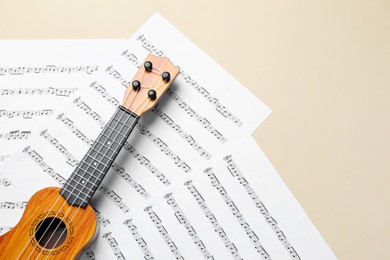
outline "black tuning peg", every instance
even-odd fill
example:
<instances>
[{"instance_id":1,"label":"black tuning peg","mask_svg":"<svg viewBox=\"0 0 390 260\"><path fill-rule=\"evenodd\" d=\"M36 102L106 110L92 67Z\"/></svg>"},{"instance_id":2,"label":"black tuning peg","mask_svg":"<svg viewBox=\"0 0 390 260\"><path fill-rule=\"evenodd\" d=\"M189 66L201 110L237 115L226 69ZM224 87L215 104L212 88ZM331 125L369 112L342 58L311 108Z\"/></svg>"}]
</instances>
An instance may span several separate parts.
<instances>
[{"instance_id":1,"label":"black tuning peg","mask_svg":"<svg viewBox=\"0 0 390 260\"><path fill-rule=\"evenodd\" d=\"M138 80L134 80L132 83L132 88L136 91L138 91L140 89L141 85L141 84Z\"/></svg>"},{"instance_id":2,"label":"black tuning peg","mask_svg":"<svg viewBox=\"0 0 390 260\"><path fill-rule=\"evenodd\" d=\"M169 82L170 80L170 73L166 71L162 73L162 80L165 82Z\"/></svg>"},{"instance_id":3,"label":"black tuning peg","mask_svg":"<svg viewBox=\"0 0 390 260\"><path fill-rule=\"evenodd\" d=\"M151 100L155 100L157 98L157 94L155 90L149 90L148 92L148 96Z\"/></svg>"},{"instance_id":4,"label":"black tuning peg","mask_svg":"<svg viewBox=\"0 0 390 260\"><path fill-rule=\"evenodd\" d=\"M146 61L144 64L144 67L146 71L152 71L153 67L153 65L150 61Z\"/></svg>"}]
</instances>

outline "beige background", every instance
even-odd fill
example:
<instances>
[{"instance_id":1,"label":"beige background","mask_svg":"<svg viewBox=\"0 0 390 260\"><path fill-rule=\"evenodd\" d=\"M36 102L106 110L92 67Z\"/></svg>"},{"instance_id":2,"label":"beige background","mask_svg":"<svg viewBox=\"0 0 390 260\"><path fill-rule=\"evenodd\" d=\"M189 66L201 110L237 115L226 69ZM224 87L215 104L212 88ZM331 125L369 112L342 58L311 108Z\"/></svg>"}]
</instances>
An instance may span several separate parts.
<instances>
[{"instance_id":1,"label":"beige background","mask_svg":"<svg viewBox=\"0 0 390 260\"><path fill-rule=\"evenodd\" d=\"M272 115L253 135L300 203L336 254L341 259L389 259L390 225L390 176L390 137L390 0L384 0L306 0L240 0L196 0L192 1L178 0L157 1L153 0L126 1L122 0L83 0L79 1L37 0L18 1L12 0L0 0L0 39L93 38L127 38L150 16L156 11L160 12L186 35L273 109Z\"/></svg>"}]
</instances>

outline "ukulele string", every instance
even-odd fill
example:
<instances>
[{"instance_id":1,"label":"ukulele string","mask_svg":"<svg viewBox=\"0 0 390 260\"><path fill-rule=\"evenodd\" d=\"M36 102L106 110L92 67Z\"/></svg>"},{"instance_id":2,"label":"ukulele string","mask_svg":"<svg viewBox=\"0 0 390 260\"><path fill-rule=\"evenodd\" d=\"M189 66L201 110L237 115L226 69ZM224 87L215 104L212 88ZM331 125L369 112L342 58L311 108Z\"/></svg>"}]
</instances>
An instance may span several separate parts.
<instances>
[{"instance_id":1,"label":"ukulele string","mask_svg":"<svg viewBox=\"0 0 390 260\"><path fill-rule=\"evenodd\" d=\"M41 239L38 240L37 243L34 248L35 249L38 245L41 240L47 232L49 227L51 226L55 219L54 217L44 232L41 238ZM54 207L57 203L61 196L58 196L57 200L56 201L52 206L52 207L48 212L45 217L45 220L49 214L53 209ZM36 233L37 233L37 229L34 234L30 239L30 241L34 238ZM66 200L68 200L71 195L73 192L67 196ZM59 210L60 211L62 209L65 203L64 202ZM80 167L79 166L78 164L75 170L76 170ZM29 257L33 251L32 250L28 256ZM43 247L41 251L42 252L45 248ZM28 242L26 246L29 244ZM23 249L22 253L24 251ZM111 120L110 121L111 123Z\"/></svg>"},{"instance_id":2,"label":"ukulele string","mask_svg":"<svg viewBox=\"0 0 390 260\"><path fill-rule=\"evenodd\" d=\"M45 230L42 236L37 242L33 249L27 257L26 259L30 257L31 254L39 244L39 243L44 236L47 232L49 228L53 223L55 219L54 217ZM18 258L19 260L19 258L26 248L34 238L38 230L37 228L36 230L27 243L19 255ZM44 218L45 219L47 218L50 213L51 212L52 212L54 208L57 204L61 197L62 196L58 196L56 201L52 205L51 209L49 210ZM72 191L66 198L67 201L73 192L74 191ZM63 203L60 208L59 211L62 209L65 203ZM79 169L79 165L76 166L75 170ZM41 251L42 252L45 248L43 247ZM111 123L111 118L110 121Z\"/></svg>"},{"instance_id":3,"label":"ukulele string","mask_svg":"<svg viewBox=\"0 0 390 260\"><path fill-rule=\"evenodd\" d=\"M32 240L35 236L37 232L37 230L36 230L24 247L20 254L19 254L17 258L18 260L23 253L27 247L31 242ZM60 198L60 196L58 196L57 200L55 202L50 210L51 211L48 211L45 217L46 220L47 217L50 213L59 200ZM28 255L26 259L30 256L33 251L31 251L29 255ZM34 248L35 249L36 245ZM38 242L39 244L39 241Z\"/></svg>"},{"instance_id":4,"label":"ukulele string","mask_svg":"<svg viewBox=\"0 0 390 260\"><path fill-rule=\"evenodd\" d=\"M139 92L138 90L135 94L135 95L133 99L130 104L130 107L131 105L137 96ZM145 71L144 69L141 81L143 81L144 75L145 75ZM126 103L126 102L130 96L129 94L126 98L124 103ZM79 209L80 208L78 208L72 217L72 220L73 218ZM61 237L63 235L61 234L56 242L56 244ZM59 223L56 228L55 230L57 230L60 224L61 223ZM72 202L72 206L74 204L75 200ZM66 212L64 217L66 216L67 212ZM48 256L49 256L52 250L51 250ZM81 194L81 191L78 193ZM47 230L46 228L45 233ZM120 121L122 119L121 117ZM130 126L133 127L133 126L134 125ZM47 240L50 241L50 240L51 239ZM133 90L132 88L131 91ZM89 181L90 177L88 180ZM63 233L65 230L62 232ZM123 129L123 126L122 127ZM43 252L43 249L42 250Z\"/></svg>"},{"instance_id":5,"label":"ukulele string","mask_svg":"<svg viewBox=\"0 0 390 260\"><path fill-rule=\"evenodd\" d=\"M72 216L71 215L70 221L74 220L73 219L77 214L80 208L80 205ZM55 243L56 244L57 244L59 240L65 231L64 229L61 234ZM131 127L129 128L133 128L136 123L137 119L136 121L135 119L133 123L131 123ZM83 222L84 220L87 216L88 215L83 215L85 216L80 219L80 222ZM54 248L50 250L49 255L44 259L47 259L50 255L52 251ZM129 122L126 121L126 122L122 127L120 131L123 129L123 126L128 124ZM69 210L65 213L65 214L64 218L67 215ZM90 179L89 177L88 181ZM58 229L58 226L57 227Z\"/></svg>"},{"instance_id":6,"label":"ukulele string","mask_svg":"<svg viewBox=\"0 0 390 260\"><path fill-rule=\"evenodd\" d=\"M70 205L70 206L63 216L62 220L68 217L69 213L69 212L71 208L74 204L77 198L77 196ZM70 219L68 218L69 222L73 222L72 221L79 211L79 210L81 207L81 205L80 204L74 213L70 218ZM66 229L64 229L58 237L54 244L57 245L62 236L63 236ZM54 249L55 248L52 248L45 259L47 259L51 254ZM92 183L91 178L91 176L90 176L87 181ZM59 226L59 225L56 226L55 230L56 232ZM81 219L80 220L81 222L86 218L84 217ZM49 242L52 238L52 236L51 235L50 238L48 240ZM95 182L92 184L94 185L97 183ZM121 121L123 116L123 114L120 120ZM82 202L85 202L85 200L82 200ZM125 124L129 123L127 122L127 120ZM123 129L123 125L122 127L121 131ZM78 193L81 194L81 191ZM55 233L51 234L54 235L54 234ZM47 245L43 246L46 247L46 246ZM99 150L98 153L100 150L99 148ZM77 184L76 185L77 187Z\"/></svg>"},{"instance_id":7,"label":"ukulele string","mask_svg":"<svg viewBox=\"0 0 390 260\"><path fill-rule=\"evenodd\" d=\"M69 221L71 222L78 212L81 207L81 205L79 205L79 206L71 217ZM65 229L64 229L59 236L55 244L57 244L59 240L63 235L65 231ZM68 215L69 212L71 208L70 206L67 211L65 213L63 217L64 220ZM71 206L73 206L77 198L81 193L82 191L80 190L78 195L75 198L71 204ZM91 174L87 180L87 182L91 182L92 183L91 179L92 175ZM125 123L119 131L121 131L123 128L128 122L126 121ZM121 122L124 114L122 114L121 118L120 118L118 123ZM99 153L103 149L103 145L97 152ZM54 248L50 250L48 256L49 257ZM54 234L54 232L51 237L50 237L48 241L50 241L50 240ZM58 228L59 226L58 224L55 230L55 232ZM97 183L95 182L92 184L94 185ZM115 115L111 118L113 119L115 116ZM75 188L75 186L73 190L74 192ZM75 194L77 192L76 190ZM85 200L82 201L85 202ZM112 121L111 119L110 122ZM77 187L77 184L76 185Z\"/></svg>"},{"instance_id":8,"label":"ukulele string","mask_svg":"<svg viewBox=\"0 0 390 260\"><path fill-rule=\"evenodd\" d=\"M72 220L77 213L78 209L79 211L80 205L73 215L71 219ZM56 245L63 234L64 230L57 240L55 244ZM55 203L52 207L52 210L54 207L57 203L59 199L58 197ZM132 104L136 97L138 93L139 92L137 92L133 100L132 100L130 105ZM28 245L35 235L34 233L34 236L32 236L30 240L26 245L26 246ZM143 71L142 80L143 80L145 74L145 70ZM51 253L54 248L52 249L51 249L47 257L49 257ZM45 245L45 247L50 240L54 233L51 236L48 241ZM76 199L72 202L71 206L73 206ZM63 218L64 219L67 214L69 210L68 208L68 210ZM58 228L60 224L58 224L55 230L55 232ZM165 84L163 83L162 85L157 88L157 90ZM65 201L61 207L61 209L62 209L65 203ZM40 253L46 248L43 247ZM48 230L48 228L47 228L44 233L45 234ZM126 102L130 95L125 99ZM71 194L69 194L67 198L68 199ZM45 218L47 217L50 211L49 211ZM25 250L26 247L25 247L21 253ZM81 193L81 191L79 191L79 196ZM142 105L140 104L137 109ZM144 107L143 110L146 106L146 103ZM75 188L75 186L73 190L74 192ZM57 214L55 217L56 217L59 215ZM53 223L54 219L54 217L52 221ZM132 128L134 124L135 123L133 123ZM51 222L49 226L52 224ZM35 249L35 248L37 245L33 248ZM88 182L90 179L89 177ZM21 255L20 253L19 257ZM122 127L123 129L123 126Z\"/></svg>"},{"instance_id":9,"label":"ukulele string","mask_svg":"<svg viewBox=\"0 0 390 260\"><path fill-rule=\"evenodd\" d=\"M155 89L156 92L162 87L166 84L165 83L164 81L161 86L160 84L159 88L158 86L157 89Z\"/></svg>"},{"instance_id":10,"label":"ukulele string","mask_svg":"<svg viewBox=\"0 0 390 260\"><path fill-rule=\"evenodd\" d=\"M60 197L58 197L56 202L55 203L52 207L51 209L45 217L45 220L51 210L53 209ZM49 225L46 229L44 233L45 235L48 230L48 229L53 222L54 221L54 217L53 219ZM137 91L131 103L133 102L136 97L138 93ZM71 195L71 193L67 196L66 200L68 200ZM126 98L124 104L130 96L129 94ZM28 245L33 238L32 236L29 242L28 242L26 246ZM59 223L56 228L55 231L56 231L61 223ZM75 202L77 200L73 200L71 207ZM75 170L77 170L78 167L79 169L79 165L78 164ZM109 124L113 119L114 117L110 119ZM60 210L61 209L62 209L65 203L61 206ZM142 80L145 72L145 70L144 69ZM44 249L44 246L41 251L41 253ZM79 193L80 196L81 192L81 190ZM72 192L76 189L74 188ZM34 235L34 237L36 233L35 231ZM39 243L41 239L37 242ZM35 250L35 248L38 244L34 247ZM78 182L76 185L79 184ZM43 234L42 238L44 236ZM61 237L60 235L59 239ZM47 240L50 241L50 240L51 239ZM56 244L58 242L57 240ZM23 249L22 253L24 251ZM52 251L51 249L50 253ZM115 117L115 114L114 115ZM89 182L89 179L88 180Z\"/></svg>"},{"instance_id":11,"label":"ukulele string","mask_svg":"<svg viewBox=\"0 0 390 260\"><path fill-rule=\"evenodd\" d=\"M80 208L80 205L70 219L70 223L76 215ZM66 230L63 230L55 243L56 244L57 244L59 240L65 231ZM137 120L134 120L133 124L132 122L130 128L133 128L136 123ZM63 218L64 219L67 215L70 209L70 206L69 208L65 214ZM54 248L50 250L48 256L44 259L47 259L50 255ZM121 126L123 127L119 130L121 131L122 130L124 126L128 124L127 120L126 123ZM83 221L84 220L86 216L85 216L79 221ZM73 206L76 199L75 199L71 205L72 206ZM123 116L123 113L122 115L119 121L121 121ZM55 232L58 228L59 226L58 224L55 230ZM90 176L87 181L89 181L91 177L92 176ZM51 237L53 236L51 236L48 241L50 241ZM81 194L81 191L78 193ZM53 231L53 233L52 235L55 233ZM136 96L138 93L137 91ZM114 118L113 116L112 120ZM93 183L96 184L96 183L97 182Z\"/></svg>"},{"instance_id":12,"label":"ukulele string","mask_svg":"<svg viewBox=\"0 0 390 260\"><path fill-rule=\"evenodd\" d=\"M45 230L42 236L37 242L33 249L27 257L26 259L30 257L31 253L34 252L35 248L39 245L39 243L44 236L47 232L49 228L53 223L55 219L58 215L58 213L57 213ZM71 193L70 192L65 201L61 206L58 211L59 213L66 203L66 202L70 197L72 195L75 188L75 186ZM46 219L47 217L53 209L61 197L59 195L56 201L46 215L45 218ZM35 236L38 230L37 229L25 247L26 249L26 247ZM43 246L39 254L41 254L45 248ZM56 231L61 223L59 223L56 228L55 231ZM75 170L76 171L79 167L79 165L78 164ZM111 118L109 122L109 123L111 122L113 118ZM74 204L75 200L71 203ZM25 249L23 249L22 254L24 250ZM78 182L76 185L76 187L78 183L79 184ZM47 244L46 242L45 247ZM47 240L50 241L50 240L51 239ZM19 257L21 255L20 253ZM115 113L114 116L116 115Z\"/></svg>"}]
</instances>

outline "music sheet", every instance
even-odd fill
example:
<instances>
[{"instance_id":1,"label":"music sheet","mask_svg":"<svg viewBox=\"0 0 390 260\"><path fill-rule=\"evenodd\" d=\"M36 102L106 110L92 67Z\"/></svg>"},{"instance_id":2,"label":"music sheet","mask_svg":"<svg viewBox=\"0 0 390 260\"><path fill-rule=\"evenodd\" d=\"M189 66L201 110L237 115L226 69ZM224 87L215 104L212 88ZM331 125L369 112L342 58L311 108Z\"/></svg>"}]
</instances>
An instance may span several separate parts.
<instances>
[{"instance_id":1,"label":"music sheet","mask_svg":"<svg viewBox=\"0 0 390 260\"><path fill-rule=\"evenodd\" d=\"M222 209L232 204L223 204L215 193L219 186L198 185L205 181L203 170L211 166L219 168L221 152L243 156L260 155L253 146L253 141L248 141L243 145L235 145L239 140L248 135L269 115L270 110L159 15L154 15L127 43L126 48L117 51L115 57L104 70L96 73L88 86L80 89L61 110L48 119L49 123L38 131L39 135L32 134L22 151L17 152L4 162L0 169L12 182L17 183L25 200L39 189L50 186L61 186L67 179L122 100L125 89L140 64L148 53L167 56L181 69L181 74L157 107L142 117L91 203L95 210L102 229L95 246L83 256L89 259L122 259L126 256L133 258L133 252L146 259L179 259L185 255L189 259L232 257L236 259L254 259L278 257L297 259L301 256L313 256L313 250L317 249L330 257L331 252L291 195L285 189L281 181L270 183L272 189L284 191L284 195L270 196L266 203L276 210L265 212L262 207L254 209L248 205L257 205L259 198L241 202L233 187L229 195L250 224L252 233L245 224L241 225L241 217L232 219L227 213L237 217L236 208L229 212ZM172 200L176 202L188 219L192 214L186 204L199 207L190 224L202 235L198 237L184 233L176 227L177 223L168 217L176 207ZM194 204L194 188L204 197L208 196L206 208L203 204ZM256 222L259 216L268 224L268 236L261 237L263 230ZM161 203L162 197L172 192L172 198L168 207L163 208L171 197L164 198L165 204ZM193 232L190 226L181 221L188 232ZM262 189L253 188L258 196L262 195ZM164 216L164 229L157 224ZM195 247L183 246L188 239ZM245 178L256 168L243 172ZM248 145L249 155L241 150ZM157 231L160 237L148 237ZM218 221L208 215L211 210ZM249 246L253 246L253 250L244 253ZM311 239L308 244L307 238L301 239L305 234ZM191 180L187 184L183 189L183 181ZM284 196L286 205L278 199ZM216 237L223 243L216 245ZM130 251L123 251L131 243ZM141 227L136 233L133 226ZM281 232L286 235L286 239L280 236ZM268 174L277 176L273 170ZM222 180L224 176L214 175ZM218 217L220 211L226 213ZM258 184L250 182L251 187ZM245 168L245 162L239 166ZM252 193L245 195L252 198Z\"/></svg>"}]
</instances>

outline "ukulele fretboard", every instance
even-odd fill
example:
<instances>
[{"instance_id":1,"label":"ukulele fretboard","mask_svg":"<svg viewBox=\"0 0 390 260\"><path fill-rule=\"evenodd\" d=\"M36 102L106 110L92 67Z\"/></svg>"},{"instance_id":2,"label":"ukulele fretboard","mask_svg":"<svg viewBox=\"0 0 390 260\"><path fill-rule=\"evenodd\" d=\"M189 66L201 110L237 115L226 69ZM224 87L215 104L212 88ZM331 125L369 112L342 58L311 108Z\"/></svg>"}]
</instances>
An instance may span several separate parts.
<instances>
[{"instance_id":1,"label":"ukulele fretboard","mask_svg":"<svg viewBox=\"0 0 390 260\"><path fill-rule=\"evenodd\" d=\"M99 186L130 134L139 120L139 116L122 107L119 107L115 113L84 157L78 165L70 177L64 185L60 192L63 197L67 200L70 205L85 207Z\"/></svg>"}]
</instances>

